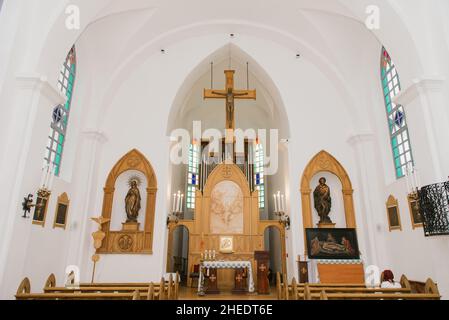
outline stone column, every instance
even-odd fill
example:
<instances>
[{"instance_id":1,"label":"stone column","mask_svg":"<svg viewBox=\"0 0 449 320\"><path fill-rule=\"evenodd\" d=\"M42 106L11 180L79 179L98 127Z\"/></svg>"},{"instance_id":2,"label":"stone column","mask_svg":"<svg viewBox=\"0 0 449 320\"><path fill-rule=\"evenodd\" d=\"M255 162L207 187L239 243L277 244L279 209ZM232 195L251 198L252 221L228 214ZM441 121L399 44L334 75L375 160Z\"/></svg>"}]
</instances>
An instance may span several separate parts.
<instances>
[{"instance_id":1,"label":"stone column","mask_svg":"<svg viewBox=\"0 0 449 320\"><path fill-rule=\"evenodd\" d=\"M358 175L357 193L360 197L361 210L358 215L362 223L358 223L358 231L359 239L363 238L367 252L362 252L365 264L368 265L379 265L379 262L384 260L380 253L382 249L381 237L380 232L385 209L379 205L384 202L381 197L383 193L380 186L379 172L383 172L377 160L379 156L375 142L374 135L370 133L362 133L350 137L348 141L354 149L354 154L357 164L357 177Z\"/></svg>"},{"instance_id":2,"label":"stone column","mask_svg":"<svg viewBox=\"0 0 449 320\"><path fill-rule=\"evenodd\" d=\"M102 215L100 211L96 213L96 201L102 198L103 191L98 180L98 166L101 153L101 147L107 140L103 133L95 130L85 130L82 134L82 138L79 147L76 167L74 171L76 174L76 199L71 211L73 214L71 223L69 244L67 260L66 264L76 266L80 269L81 277L89 280L91 275L90 258L94 251L92 243L91 233L96 227L90 218Z\"/></svg>"}]
</instances>

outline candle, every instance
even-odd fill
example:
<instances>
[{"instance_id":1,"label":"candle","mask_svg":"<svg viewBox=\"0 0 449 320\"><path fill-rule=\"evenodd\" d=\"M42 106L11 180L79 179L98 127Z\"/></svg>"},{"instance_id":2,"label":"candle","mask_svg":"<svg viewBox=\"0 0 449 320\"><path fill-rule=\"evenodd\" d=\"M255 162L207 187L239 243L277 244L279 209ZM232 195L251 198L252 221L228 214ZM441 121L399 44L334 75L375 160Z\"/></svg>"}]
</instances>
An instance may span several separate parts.
<instances>
[{"instance_id":1,"label":"candle","mask_svg":"<svg viewBox=\"0 0 449 320\"><path fill-rule=\"evenodd\" d=\"M418 188L417 173L417 171L415 167L413 169L413 174L414 186L414 190L412 191L416 191Z\"/></svg>"},{"instance_id":2,"label":"candle","mask_svg":"<svg viewBox=\"0 0 449 320\"><path fill-rule=\"evenodd\" d=\"M277 195L273 194L274 202L274 211L277 212L278 212L277 205L277 201L276 196Z\"/></svg>"},{"instance_id":3,"label":"candle","mask_svg":"<svg viewBox=\"0 0 449 320\"><path fill-rule=\"evenodd\" d=\"M181 195L181 199L180 212L184 211L183 210L183 202L184 194Z\"/></svg>"},{"instance_id":4,"label":"candle","mask_svg":"<svg viewBox=\"0 0 449 320\"><path fill-rule=\"evenodd\" d=\"M420 177L419 170L416 169L417 185L417 189L418 191L421 187L421 182Z\"/></svg>"},{"instance_id":5,"label":"candle","mask_svg":"<svg viewBox=\"0 0 449 320\"><path fill-rule=\"evenodd\" d=\"M173 201L172 212L175 212L176 206L176 194L174 194L173 197Z\"/></svg>"},{"instance_id":6,"label":"candle","mask_svg":"<svg viewBox=\"0 0 449 320\"><path fill-rule=\"evenodd\" d=\"M281 195L281 212L285 212L285 202L284 195Z\"/></svg>"},{"instance_id":7,"label":"candle","mask_svg":"<svg viewBox=\"0 0 449 320\"><path fill-rule=\"evenodd\" d=\"M52 189L55 176L56 167L57 166L53 165L50 175L49 186L48 185L48 190L51 190Z\"/></svg>"},{"instance_id":8,"label":"candle","mask_svg":"<svg viewBox=\"0 0 449 320\"><path fill-rule=\"evenodd\" d=\"M407 164L406 171L406 176L405 174L406 180L406 189L409 194L410 192L410 185L409 174L410 176L409 168L409 164Z\"/></svg>"},{"instance_id":9,"label":"candle","mask_svg":"<svg viewBox=\"0 0 449 320\"><path fill-rule=\"evenodd\" d=\"M44 188L48 189L49 182L50 176L50 165L48 165L46 169L46 175L45 179Z\"/></svg>"},{"instance_id":10,"label":"candle","mask_svg":"<svg viewBox=\"0 0 449 320\"><path fill-rule=\"evenodd\" d=\"M44 167L43 169L42 167L42 172L41 176L40 185L38 186L43 187L44 187L46 175L46 167Z\"/></svg>"},{"instance_id":11,"label":"candle","mask_svg":"<svg viewBox=\"0 0 449 320\"><path fill-rule=\"evenodd\" d=\"M280 191L278 191L277 194L277 199L278 205L277 203L278 211L279 212L283 211L282 210L281 205L281 200Z\"/></svg>"},{"instance_id":12,"label":"candle","mask_svg":"<svg viewBox=\"0 0 449 320\"><path fill-rule=\"evenodd\" d=\"M177 198L178 202L177 200L178 207L177 205L177 212L181 212L181 193L182 192L178 191Z\"/></svg>"}]
</instances>

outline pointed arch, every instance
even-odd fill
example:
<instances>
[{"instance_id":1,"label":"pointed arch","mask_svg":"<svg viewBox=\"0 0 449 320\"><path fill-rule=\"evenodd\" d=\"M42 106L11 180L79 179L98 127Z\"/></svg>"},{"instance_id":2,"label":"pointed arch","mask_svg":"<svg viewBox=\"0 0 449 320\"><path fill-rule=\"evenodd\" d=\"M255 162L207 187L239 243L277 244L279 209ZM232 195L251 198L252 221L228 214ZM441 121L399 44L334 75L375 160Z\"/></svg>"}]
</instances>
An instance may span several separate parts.
<instances>
[{"instance_id":1,"label":"pointed arch","mask_svg":"<svg viewBox=\"0 0 449 320\"><path fill-rule=\"evenodd\" d=\"M147 180L147 204L145 210L145 219L143 231L130 231L126 230L118 231L114 231L110 230L110 221L103 225L102 229L106 236L101 248L97 250L97 253L108 254L126 253L129 254L152 254L153 234L155 215L155 210L157 187L156 175L152 166L148 159L137 149L133 149L125 155L118 161L110 172L106 181L104 189L104 195L102 213L102 217L111 220L116 180L123 173L130 170L135 170L144 174ZM132 240L132 245L129 251L124 252L120 247L119 242L122 236L129 236Z\"/></svg>"},{"instance_id":2,"label":"pointed arch","mask_svg":"<svg viewBox=\"0 0 449 320\"><path fill-rule=\"evenodd\" d=\"M301 191L302 207L303 223L304 229L309 228L313 228L313 222L311 196L312 190L310 184L312 179L317 173L324 172L328 172L333 174L338 177L342 185L342 193L344 204L346 224L347 228L356 228L355 212L354 208L352 183L346 171L339 161L329 153L323 150L316 155L315 155L305 168L301 181Z\"/></svg>"},{"instance_id":3,"label":"pointed arch","mask_svg":"<svg viewBox=\"0 0 449 320\"><path fill-rule=\"evenodd\" d=\"M133 149L122 157L115 165L109 174L104 188L113 187L117 179L123 172L130 170L136 170L142 172L146 176L148 183L148 188L157 188L157 181L155 173L153 168L151 164L147 158L137 149Z\"/></svg>"}]
</instances>

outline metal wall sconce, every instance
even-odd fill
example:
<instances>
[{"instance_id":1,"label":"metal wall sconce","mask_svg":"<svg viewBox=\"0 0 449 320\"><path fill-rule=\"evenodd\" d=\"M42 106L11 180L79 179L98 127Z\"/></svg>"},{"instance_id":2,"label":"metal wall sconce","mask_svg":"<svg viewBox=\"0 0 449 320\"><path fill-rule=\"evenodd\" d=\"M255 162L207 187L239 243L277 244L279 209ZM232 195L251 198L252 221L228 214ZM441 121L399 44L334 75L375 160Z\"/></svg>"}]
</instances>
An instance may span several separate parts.
<instances>
[{"instance_id":1,"label":"metal wall sconce","mask_svg":"<svg viewBox=\"0 0 449 320\"><path fill-rule=\"evenodd\" d=\"M53 183L55 175L55 170L56 166L54 165L50 170L50 165L48 165L42 169L42 175L41 177L40 188L37 192L38 198L40 199L39 203L33 204L33 194L28 194L28 196L24 197L22 204L23 215L22 218L29 218L28 214L30 214L32 208L35 207L41 209L44 205L44 199L48 199L51 194L51 190Z\"/></svg>"},{"instance_id":2,"label":"metal wall sconce","mask_svg":"<svg viewBox=\"0 0 449 320\"><path fill-rule=\"evenodd\" d=\"M279 191L277 193L273 195L274 201L274 215L278 217L278 219L279 223L283 225L287 231L288 230L290 229L290 218L285 212L285 198L283 194Z\"/></svg>"},{"instance_id":3,"label":"metal wall sconce","mask_svg":"<svg viewBox=\"0 0 449 320\"><path fill-rule=\"evenodd\" d=\"M167 227L171 224L178 224L181 216L183 212L183 204L184 194L181 193L181 191L179 191L173 195L173 202L172 213L169 214L167 218Z\"/></svg>"}]
</instances>

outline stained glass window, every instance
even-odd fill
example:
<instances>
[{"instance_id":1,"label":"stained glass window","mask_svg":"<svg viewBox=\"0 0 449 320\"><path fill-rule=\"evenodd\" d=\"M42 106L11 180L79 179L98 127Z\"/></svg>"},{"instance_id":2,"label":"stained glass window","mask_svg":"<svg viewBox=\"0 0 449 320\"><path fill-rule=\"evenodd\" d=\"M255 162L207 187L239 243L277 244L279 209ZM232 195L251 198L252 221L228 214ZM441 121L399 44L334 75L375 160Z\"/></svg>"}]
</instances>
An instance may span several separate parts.
<instances>
[{"instance_id":1,"label":"stained glass window","mask_svg":"<svg viewBox=\"0 0 449 320\"><path fill-rule=\"evenodd\" d=\"M58 105L53 109L49 134L44 159L44 167L49 165L55 168L55 175L59 177L64 145L66 137L68 123L76 74L76 56L75 47L72 47L64 63L61 68L57 84L58 88L66 97L66 103L63 105Z\"/></svg>"},{"instance_id":2,"label":"stained glass window","mask_svg":"<svg viewBox=\"0 0 449 320\"><path fill-rule=\"evenodd\" d=\"M196 190L199 185L199 177L200 155L200 144L196 143L192 143L189 148L189 160L188 169L187 190L186 203L187 209L195 209L195 196Z\"/></svg>"},{"instance_id":3,"label":"stained glass window","mask_svg":"<svg viewBox=\"0 0 449 320\"><path fill-rule=\"evenodd\" d=\"M385 102L392 149L393 153L394 164L396 177L400 178L406 175L407 167L409 163L413 165L413 160L412 151L404 107L393 102L393 99L400 93L401 89L399 75L395 66L390 56L384 47L382 48L381 65L381 74L383 93Z\"/></svg>"},{"instance_id":4,"label":"stained glass window","mask_svg":"<svg viewBox=\"0 0 449 320\"><path fill-rule=\"evenodd\" d=\"M261 209L265 208L265 188L264 165L264 152L262 144L258 143L255 147L254 156L254 175L255 189L259 191L259 208Z\"/></svg>"}]
</instances>

